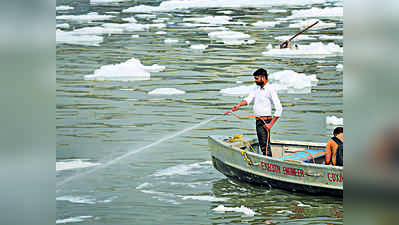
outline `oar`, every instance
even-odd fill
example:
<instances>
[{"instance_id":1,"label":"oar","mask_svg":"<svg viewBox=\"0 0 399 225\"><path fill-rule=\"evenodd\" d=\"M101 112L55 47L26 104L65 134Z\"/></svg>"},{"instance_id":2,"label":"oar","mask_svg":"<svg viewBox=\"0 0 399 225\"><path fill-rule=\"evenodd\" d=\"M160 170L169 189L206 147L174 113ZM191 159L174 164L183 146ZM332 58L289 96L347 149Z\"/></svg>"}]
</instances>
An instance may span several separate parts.
<instances>
[{"instance_id":1,"label":"oar","mask_svg":"<svg viewBox=\"0 0 399 225\"><path fill-rule=\"evenodd\" d=\"M320 21L316 21L316 22L302 30L293 36L288 40L287 40L280 44L280 49L287 48L290 41L291 41L296 37L312 27L318 23Z\"/></svg>"}]
</instances>

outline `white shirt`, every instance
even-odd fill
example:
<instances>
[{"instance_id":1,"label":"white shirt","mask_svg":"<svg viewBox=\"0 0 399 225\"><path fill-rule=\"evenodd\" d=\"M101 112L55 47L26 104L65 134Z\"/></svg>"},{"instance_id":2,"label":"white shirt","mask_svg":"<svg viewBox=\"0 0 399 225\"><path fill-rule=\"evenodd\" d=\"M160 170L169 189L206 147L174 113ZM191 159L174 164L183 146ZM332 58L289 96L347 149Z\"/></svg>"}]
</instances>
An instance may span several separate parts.
<instances>
[{"instance_id":1,"label":"white shirt","mask_svg":"<svg viewBox=\"0 0 399 225\"><path fill-rule=\"evenodd\" d=\"M256 116L271 116L272 114L272 102L276 110L275 111L274 116L279 117L281 116L282 110L282 106L278 97L277 92L268 84L270 83L266 83L266 84L262 89L260 86L256 85L252 88L250 90L249 96L245 99L249 106L253 99L255 99L253 109L255 117Z\"/></svg>"}]
</instances>

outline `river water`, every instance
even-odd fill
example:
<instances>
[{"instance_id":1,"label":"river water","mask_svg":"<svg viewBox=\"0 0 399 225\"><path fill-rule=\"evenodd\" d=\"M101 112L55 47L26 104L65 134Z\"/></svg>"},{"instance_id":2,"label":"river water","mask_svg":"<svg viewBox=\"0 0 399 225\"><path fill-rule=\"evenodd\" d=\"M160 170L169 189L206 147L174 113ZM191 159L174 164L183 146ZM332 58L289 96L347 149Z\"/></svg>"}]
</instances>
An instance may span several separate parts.
<instances>
[{"instance_id":1,"label":"river water","mask_svg":"<svg viewBox=\"0 0 399 225\"><path fill-rule=\"evenodd\" d=\"M262 1L144 1L83 1L57 0L56 19L57 26L56 111L57 126L56 173L57 224L215 224L343 224L343 199L320 196L314 196L255 186L228 179L212 167L207 141L209 135L231 136L235 134L256 135L254 120L242 120L222 114L243 99L249 86L253 85L252 73L260 66L268 70L270 83L277 91L283 106L283 115L272 130L272 139L327 142L334 127L343 123L343 2L334 0ZM321 22L296 39L297 50L273 50L281 41L317 20ZM238 113L243 116L251 115L252 107L242 107Z\"/></svg>"}]
</instances>

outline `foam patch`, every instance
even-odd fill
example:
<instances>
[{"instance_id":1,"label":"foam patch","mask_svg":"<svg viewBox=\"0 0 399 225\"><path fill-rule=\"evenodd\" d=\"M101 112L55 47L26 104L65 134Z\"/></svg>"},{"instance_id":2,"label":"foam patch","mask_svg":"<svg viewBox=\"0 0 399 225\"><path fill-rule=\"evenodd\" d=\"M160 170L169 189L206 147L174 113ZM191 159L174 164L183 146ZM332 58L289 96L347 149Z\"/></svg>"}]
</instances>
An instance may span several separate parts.
<instances>
[{"instance_id":1,"label":"foam patch","mask_svg":"<svg viewBox=\"0 0 399 225\"><path fill-rule=\"evenodd\" d=\"M174 95L185 94L185 91L180 90L173 88L157 88L147 94L154 95Z\"/></svg>"},{"instance_id":2,"label":"foam patch","mask_svg":"<svg viewBox=\"0 0 399 225\"><path fill-rule=\"evenodd\" d=\"M243 213L248 216L254 216L256 213L251 209L244 206L238 207L225 207L224 205L220 205L212 210L219 212L238 212Z\"/></svg>"},{"instance_id":3,"label":"foam patch","mask_svg":"<svg viewBox=\"0 0 399 225\"><path fill-rule=\"evenodd\" d=\"M339 118L335 116L327 116L326 119L326 124L329 125L341 125L341 127L344 123L343 118Z\"/></svg>"},{"instance_id":4,"label":"foam patch","mask_svg":"<svg viewBox=\"0 0 399 225\"><path fill-rule=\"evenodd\" d=\"M166 68L163 66L158 66L157 64L150 66L145 66L137 59L133 58L123 63L101 66L99 69L95 70L93 75L88 75L84 76L85 79L92 80L120 80L124 81L141 80L146 80L150 79L150 72L157 72L161 71Z\"/></svg>"}]
</instances>

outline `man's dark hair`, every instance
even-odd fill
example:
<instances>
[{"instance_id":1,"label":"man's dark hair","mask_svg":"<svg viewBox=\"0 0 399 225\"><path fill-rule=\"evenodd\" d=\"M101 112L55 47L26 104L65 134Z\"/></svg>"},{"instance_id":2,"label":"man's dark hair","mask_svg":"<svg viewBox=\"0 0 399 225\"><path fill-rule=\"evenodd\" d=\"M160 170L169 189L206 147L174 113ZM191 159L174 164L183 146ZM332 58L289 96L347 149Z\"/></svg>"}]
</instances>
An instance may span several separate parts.
<instances>
[{"instance_id":1,"label":"man's dark hair","mask_svg":"<svg viewBox=\"0 0 399 225\"><path fill-rule=\"evenodd\" d=\"M266 70L262 68L261 68L257 70L253 73L253 76L265 76L266 80L268 80L268 74Z\"/></svg>"},{"instance_id":2,"label":"man's dark hair","mask_svg":"<svg viewBox=\"0 0 399 225\"><path fill-rule=\"evenodd\" d=\"M336 127L333 132L334 137L335 136L341 133L343 133L343 127Z\"/></svg>"}]
</instances>

